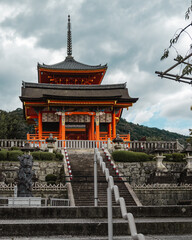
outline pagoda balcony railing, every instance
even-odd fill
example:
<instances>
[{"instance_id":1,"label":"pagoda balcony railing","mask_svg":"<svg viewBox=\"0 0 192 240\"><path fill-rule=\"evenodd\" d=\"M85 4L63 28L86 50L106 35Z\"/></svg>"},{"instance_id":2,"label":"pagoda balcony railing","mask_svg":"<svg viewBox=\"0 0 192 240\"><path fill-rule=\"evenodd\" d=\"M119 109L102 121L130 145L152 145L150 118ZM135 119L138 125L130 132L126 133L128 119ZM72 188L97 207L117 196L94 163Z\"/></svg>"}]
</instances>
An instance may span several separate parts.
<instances>
[{"instance_id":1,"label":"pagoda balcony railing","mask_svg":"<svg viewBox=\"0 0 192 240\"><path fill-rule=\"evenodd\" d=\"M27 136L27 140L39 140L39 136L38 134L29 134L28 132ZM44 140L48 138L49 138L50 134L50 132L46 132L48 133L44 133L41 135L41 139L40 140ZM58 139L62 138L61 137L60 133L59 135L58 132L51 132L53 137Z\"/></svg>"},{"instance_id":2,"label":"pagoda balcony railing","mask_svg":"<svg viewBox=\"0 0 192 240\"><path fill-rule=\"evenodd\" d=\"M43 140L47 139L50 135L50 134L48 131L47 133L43 133L41 136L41 139L39 139L39 135L37 134L27 134L27 140ZM107 141L109 137L112 141L113 137L108 135L109 134L100 134L100 136L99 140L103 141L101 140ZM120 134L119 136L125 141L129 141L130 139L130 135L128 134ZM59 139L57 140L61 140L61 136L62 135L58 134L58 132L51 132L54 138Z\"/></svg>"}]
</instances>

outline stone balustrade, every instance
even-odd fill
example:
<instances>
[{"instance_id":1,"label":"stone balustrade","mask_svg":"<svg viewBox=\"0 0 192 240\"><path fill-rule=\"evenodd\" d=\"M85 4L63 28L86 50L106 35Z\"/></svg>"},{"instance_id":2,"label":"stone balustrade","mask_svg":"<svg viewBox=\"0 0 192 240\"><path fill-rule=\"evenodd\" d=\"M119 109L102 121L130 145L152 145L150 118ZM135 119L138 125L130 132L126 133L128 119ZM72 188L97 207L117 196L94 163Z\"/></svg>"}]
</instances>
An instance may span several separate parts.
<instances>
[{"instance_id":1,"label":"stone balustrade","mask_svg":"<svg viewBox=\"0 0 192 240\"><path fill-rule=\"evenodd\" d=\"M62 191L67 189L66 185L62 184L63 183L55 184L50 184L48 185L44 183L34 183L32 186L32 191ZM0 192L3 191L14 191L14 187L17 185L12 183L10 184L0 183Z\"/></svg>"},{"instance_id":2,"label":"stone balustrade","mask_svg":"<svg viewBox=\"0 0 192 240\"><path fill-rule=\"evenodd\" d=\"M183 147L177 140L175 141L126 141L122 144L122 148L127 149L134 151L152 151L156 149L164 149L164 150L173 152L178 151L182 151ZM112 141L108 141L82 140L57 140L55 144L55 148L59 148L60 149L64 147L71 149L75 148L76 149L93 149L96 147L101 149L102 147L107 148L113 147L112 146ZM31 140L11 139L0 139L0 148L10 148L14 146L19 147L20 147L24 146L26 142L29 142L31 147L39 147L43 149L47 148L47 144L45 140Z\"/></svg>"}]
</instances>

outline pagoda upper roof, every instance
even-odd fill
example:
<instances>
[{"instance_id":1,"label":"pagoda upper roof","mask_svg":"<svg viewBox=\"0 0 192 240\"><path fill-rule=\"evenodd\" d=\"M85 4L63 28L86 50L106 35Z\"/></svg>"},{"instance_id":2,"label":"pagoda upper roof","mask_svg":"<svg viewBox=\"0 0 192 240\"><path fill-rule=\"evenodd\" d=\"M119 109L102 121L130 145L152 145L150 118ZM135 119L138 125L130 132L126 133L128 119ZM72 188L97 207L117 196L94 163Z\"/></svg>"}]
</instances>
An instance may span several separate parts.
<instances>
[{"instance_id":1,"label":"pagoda upper roof","mask_svg":"<svg viewBox=\"0 0 192 240\"><path fill-rule=\"evenodd\" d=\"M22 96L20 97L21 101L40 101L48 99L71 99L82 100L80 99L89 100L89 99L96 100L103 99L103 100L107 99L116 100L119 102L130 102L134 103L139 99L137 98L131 98L128 93L128 89L126 88L126 84L101 85L69 85L55 84L33 83L23 82L22 91Z\"/></svg>"},{"instance_id":2,"label":"pagoda upper roof","mask_svg":"<svg viewBox=\"0 0 192 240\"><path fill-rule=\"evenodd\" d=\"M67 56L64 61L51 65L42 64L38 63L38 68L42 68L54 70L92 70L107 69L107 64L103 65L96 65L94 66L81 63L77 61L71 56Z\"/></svg>"}]
</instances>

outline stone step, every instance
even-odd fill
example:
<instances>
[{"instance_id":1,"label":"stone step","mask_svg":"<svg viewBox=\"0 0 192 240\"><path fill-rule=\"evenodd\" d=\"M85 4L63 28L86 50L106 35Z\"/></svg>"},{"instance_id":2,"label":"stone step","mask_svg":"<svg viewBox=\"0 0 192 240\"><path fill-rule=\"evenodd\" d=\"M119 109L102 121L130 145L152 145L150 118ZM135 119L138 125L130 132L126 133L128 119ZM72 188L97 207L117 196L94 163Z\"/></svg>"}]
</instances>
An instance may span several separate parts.
<instances>
[{"instance_id":1,"label":"stone step","mask_svg":"<svg viewBox=\"0 0 192 240\"><path fill-rule=\"evenodd\" d=\"M15 219L35 219L64 218L62 219L69 218L107 218L107 207L92 207L94 206L86 207L4 207L0 206L0 219L4 220ZM188 206L143 206L139 207L135 206L128 206L127 211L132 213L136 218L146 218L144 217L151 218L155 217L170 218L179 218L177 217L186 218L192 218L192 205ZM113 207L113 214L114 218L121 218L121 214L120 207Z\"/></svg>"},{"instance_id":2,"label":"stone step","mask_svg":"<svg viewBox=\"0 0 192 240\"><path fill-rule=\"evenodd\" d=\"M28 237L27 240L66 240L104 240L108 240L108 237L98 236L100 237L94 236L83 236L77 237L79 236L65 235L59 236L51 236L51 239L49 236L33 237ZM177 235L173 234L175 235L157 235L145 236L145 239L148 240L190 240L192 239L192 235L191 234ZM130 236L117 236L113 237L113 240L132 240L132 237ZM7 237L0 237L0 240L12 240L11 236ZM16 240L26 240L26 237L17 237L13 239Z\"/></svg>"},{"instance_id":3,"label":"stone step","mask_svg":"<svg viewBox=\"0 0 192 240\"><path fill-rule=\"evenodd\" d=\"M69 152L69 157L73 176L72 185L75 200L75 204L78 206L91 206L94 202L93 198L94 194L94 183L93 185L94 177L94 168L93 164L94 154L89 154L89 152L88 151L81 154L74 154L73 152ZM107 203L107 190L108 184L105 179L105 177L101 169L101 168L98 167L98 197L100 201L100 206L104 205L105 207ZM115 178L115 184L118 185L120 194L123 198L124 197L127 205L135 205L135 203L127 189L122 181L118 180ZM115 176L116 177L115 172L112 168L113 167L109 166L111 170L111 175ZM88 177L86 179L86 176L90 176ZM115 202L112 203L115 204Z\"/></svg>"},{"instance_id":4,"label":"stone step","mask_svg":"<svg viewBox=\"0 0 192 240\"><path fill-rule=\"evenodd\" d=\"M108 232L108 226L107 219L70 219L51 219L43 219L23 220L19 219L11 220L0 220L1 231L0 232L0 237L7 236L50 236L64 235L81 236L107 236ZM192 234L192 218L139 218L135 219L137 227L138 232L146 235L161 234ZM114 236L130 235L128 227L127 221L120 219L113 219L113 224Z\"/></svg>"}]
</instances>

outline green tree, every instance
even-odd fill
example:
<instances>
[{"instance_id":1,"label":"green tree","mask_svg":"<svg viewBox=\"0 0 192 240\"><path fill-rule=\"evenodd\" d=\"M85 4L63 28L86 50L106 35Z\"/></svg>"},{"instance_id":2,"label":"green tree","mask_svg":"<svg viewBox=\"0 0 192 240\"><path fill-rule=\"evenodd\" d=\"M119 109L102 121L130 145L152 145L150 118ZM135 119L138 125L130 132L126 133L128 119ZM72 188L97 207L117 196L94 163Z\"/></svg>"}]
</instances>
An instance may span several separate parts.
<instances>
[{"instance_id":1,"label":"green tree","mask_svg":"<svg viewBox=\"0 0 192 240\"><path fill-rule=\"evenodd\" d=\"M0 138L2 139L6 139L8 134L8 130L7 119L7 112L6 112L2 110L0 110Z\"/></svg>"},{"instance_id":2,"label":"green tree","mask_svg":"<svg viewBox=\"0 0 192 240\"><path fill-rule=\"evenodd\" d=\"M27 132L33 133L33 127L28 125L23 115L23 110L20 108L19 108L14 111L10 112L5 112L7 111L0 110L0 138L3 139L15 139L13 138L20 139L26 139L26 136Z\"/></svg>"}]
</instances>

